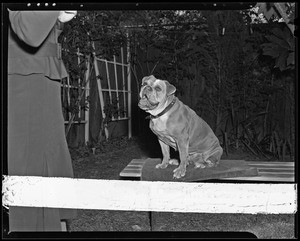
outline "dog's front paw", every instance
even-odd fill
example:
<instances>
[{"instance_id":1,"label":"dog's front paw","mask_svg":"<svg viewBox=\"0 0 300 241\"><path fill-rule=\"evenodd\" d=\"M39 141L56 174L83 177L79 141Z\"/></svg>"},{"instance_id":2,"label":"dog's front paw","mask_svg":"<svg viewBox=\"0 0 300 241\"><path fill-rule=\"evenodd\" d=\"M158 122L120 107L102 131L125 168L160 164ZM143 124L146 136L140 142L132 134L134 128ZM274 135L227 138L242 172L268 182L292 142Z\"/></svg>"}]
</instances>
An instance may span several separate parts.
<instances>
[{"instance_id":1,"label":"dog's front paw","mask_svg":"<svg viewBox=\"0 0 300 241\"><path fill-rule=\"evenodd\" d=\"M170 159L169 162L169 164L174 165L179 165L179 161L176 159Z\"/></svg>"},{"instance_id":2,"label":"dog's front paw","mask_svg":"<svg viewBox=\"0 0 300 241\"><path fill-rule=\"evenodd\" d=\"M186 168L184 167L179 167L173 170L174 173L173 178L180 179L178 178L184 177L186 172Z\"/></svg>"},{"instance_id":3,"label":"dog's front paw","mask_svg":"<svg viewBox=\"0 0 300 241\"><path fill-rule=\"evenodd\" d=\"M158 169L160 169L158 168L165 169L168 165L168 163L160 163L162 164L158 164L154 167Z\"/></svg>"},{"instance_id":4,"label":"dog's front paw","mask_svg":"<svg viewBox=\"0 0 300 241\"><path fill-rule=\"evenodd\" d=\"M205 168L206 167L205 163L200 162L196 162L195 165L196 170L198 168Z\"/></svg>"}]
</instances>

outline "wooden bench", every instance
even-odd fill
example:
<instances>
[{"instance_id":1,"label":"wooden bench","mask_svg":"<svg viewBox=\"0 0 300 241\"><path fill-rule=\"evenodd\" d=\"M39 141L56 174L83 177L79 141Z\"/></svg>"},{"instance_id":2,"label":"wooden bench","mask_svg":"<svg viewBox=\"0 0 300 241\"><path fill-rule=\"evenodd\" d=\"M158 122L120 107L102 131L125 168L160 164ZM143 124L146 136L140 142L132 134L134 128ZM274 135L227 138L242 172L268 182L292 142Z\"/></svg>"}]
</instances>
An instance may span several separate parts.
<instances>
[{"instance_id":1,"label":"wooden bench","mask_svg":"<svg viewBox=\"0 0 300 241\"><path fill-rule=\"evenodd\" d=\"M242 177L222 178L219 180L237 180L244 181L267 182L295 182L294 169L294 162L260 162L250 161L246 163L251 167L257 168L259 176L249 177ZM128 179L140 179L141 177L142 169L147 159L133 159L119 174L121 178Z\"/></svg>"}]
</instances>

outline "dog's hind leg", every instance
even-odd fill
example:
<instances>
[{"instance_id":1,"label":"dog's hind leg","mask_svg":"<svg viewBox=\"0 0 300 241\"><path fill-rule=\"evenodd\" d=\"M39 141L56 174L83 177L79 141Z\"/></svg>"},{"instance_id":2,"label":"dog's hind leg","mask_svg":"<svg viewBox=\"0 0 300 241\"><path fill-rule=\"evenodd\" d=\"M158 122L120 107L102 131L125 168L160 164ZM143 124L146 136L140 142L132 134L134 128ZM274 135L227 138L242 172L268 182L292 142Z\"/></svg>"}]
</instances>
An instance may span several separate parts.
<instances>
[{"instance_id":1,"label":"dog's hind leg","mask_svg":"<svg viewBox=\"0 0 300 241\"><path fill-rule=\"evenodd\" d=\"M198 153L191 155L190 156L190 161L194 161L195 165L195 168L200 168L213 167L218 165L223 152L223 148L219 147L210 152L202 153Z\"/></svg>"},{"instance_id":2,"label":"dog's hind leg","mask_svg":"<svg viewBox=\"0 0 300 241\"><path fill-rule=\"evenodd\" d=\"M220 147L215 150L214 150L212 154L209 154L209 157L208 157L204 160L207 166L209 167L213 167L218 165L223 152L223 149Z\"/></svg>"},{"instance_id":3,"label":"dog's hind leg","mask_svg":"<svg viewBox=\"0 0 300 241\"><path fill-rule=\"evenodd\" d=\"M194 163L195 167L193 168L205 168L206 166L204 160L203 154L201 153L193 153L195 154L190 154L188 158L188 163Z\"/></svg>"}]
</instances>

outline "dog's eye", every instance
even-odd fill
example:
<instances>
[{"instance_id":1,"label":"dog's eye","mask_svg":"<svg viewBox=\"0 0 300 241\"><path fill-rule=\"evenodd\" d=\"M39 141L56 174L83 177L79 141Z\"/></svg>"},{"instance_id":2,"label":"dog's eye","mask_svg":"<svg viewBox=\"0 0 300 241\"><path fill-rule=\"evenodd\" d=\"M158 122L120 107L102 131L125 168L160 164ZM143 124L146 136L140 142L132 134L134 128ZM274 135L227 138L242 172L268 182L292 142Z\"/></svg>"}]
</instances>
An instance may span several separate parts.
<instances>
[{"instance_id":1,"label":"dog's eye","mask_svg":"<svg viewBox=\"0 0 300 241\"><path fill-rule=\"evenodd\" d=\"M148 86L146 86L144 90L148 92L152 92L152 87Z\"/></svg>"},{"instance_id":2,"label":"dog's eye","mask_svg":"<svg viewBox=\"0 0 300 241\"><path fill-rule=\"evenodd\" d=\"M162 89L158 86L156 86L155 89L157 91L162 91Z\"/></svg>"}]
</instances>

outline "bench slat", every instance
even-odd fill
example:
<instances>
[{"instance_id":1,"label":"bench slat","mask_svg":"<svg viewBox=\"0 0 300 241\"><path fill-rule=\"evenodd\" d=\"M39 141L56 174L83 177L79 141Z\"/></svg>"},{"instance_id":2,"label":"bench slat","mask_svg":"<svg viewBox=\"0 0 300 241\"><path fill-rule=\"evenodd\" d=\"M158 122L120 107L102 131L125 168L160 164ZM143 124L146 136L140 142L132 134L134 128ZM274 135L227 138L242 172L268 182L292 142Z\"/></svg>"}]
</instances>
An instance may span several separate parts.
<instances>
[{"instance_id":1,"label":"bench slat","mask_svg":"<svg viewBox=\"0 0 300 241\"><path fill-rule=\"evenodd\" d=\"M294 165L294 162L259 162L247 161L247 164L251 166L253 165L258 166L277 166L290 167L288 166L294 167L295 163Z\"/></svg>"},{"instance_id":2,"label":"bench slat","mask_svg":"<svg viewBox=\"0 0 300 241\"><path fill-rule=\"evenodd\" d=\"M279 169L271 168L273 169L267 168L258 168L258 171L261 172L268 172L279 173L283 172L288 173L292 173L295 171L292 169Z\"/></svg>"},{"instance_id":3,"label":"bench slat","mask_svg":"<svg viewBox=\"0 0 300 241\"><path fill-rule=\"evenodd\" d=\"M258 176L254 177L243 177L225 178L220 180L231 180L248 181L257 181L274 182L295 182L294 177L280 177L262 176Z\"/></svg>"}]
</instances>

